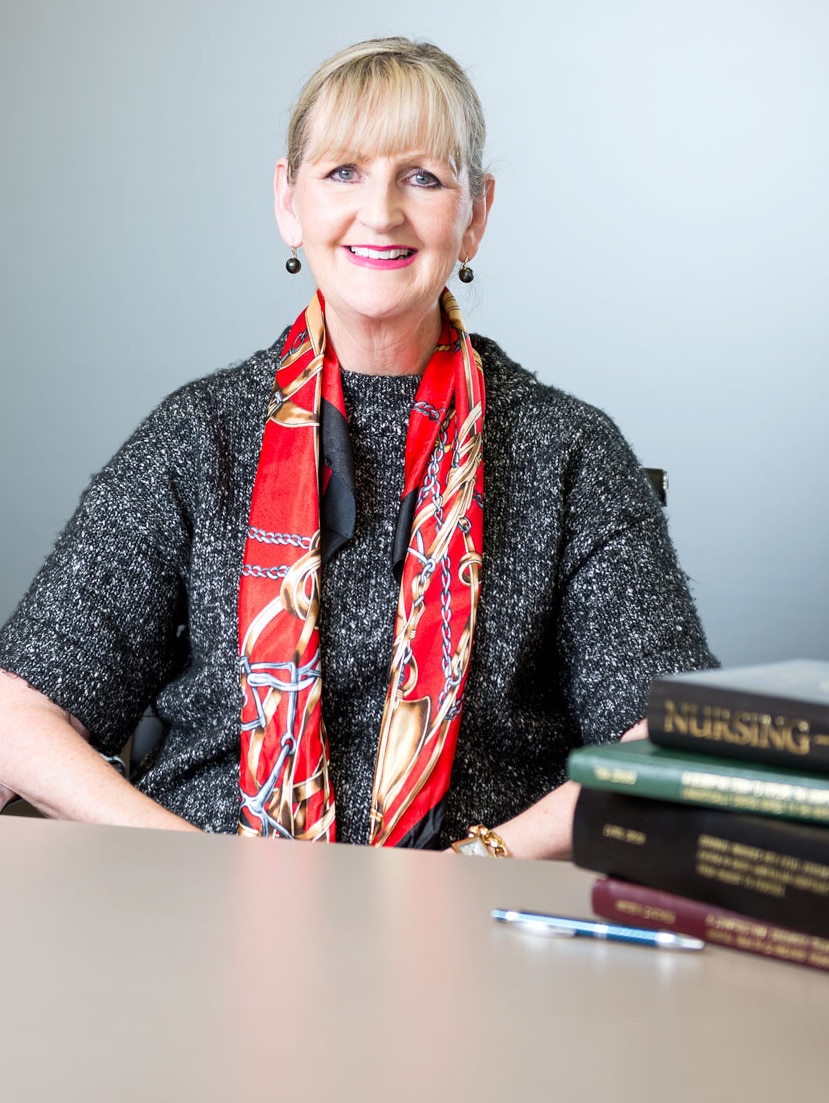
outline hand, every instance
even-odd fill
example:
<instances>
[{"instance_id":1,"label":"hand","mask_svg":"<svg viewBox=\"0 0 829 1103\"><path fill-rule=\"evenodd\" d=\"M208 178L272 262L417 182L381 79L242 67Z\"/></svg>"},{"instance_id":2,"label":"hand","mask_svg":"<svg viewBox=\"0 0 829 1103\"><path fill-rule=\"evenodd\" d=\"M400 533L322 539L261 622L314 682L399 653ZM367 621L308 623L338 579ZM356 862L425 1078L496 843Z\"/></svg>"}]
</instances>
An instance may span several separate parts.
<instances>
[{"instance_id":1,"label":"hand","mask_svg":"<svg viewBox=\"0 0 829 1103\"><path fill-rule=\"evenodd\" d=\"M620 738L620 742L646 738L648 737L648 728L647 719L642 719L625 732Z\"/></svg>"},{"instance_id":2,"label":"hand","mask_svg":"<svg viewBox=\"0 0 829 1103\"><path fill-rule=\"evenodd\" d=\"M135 788L104 760L89 744L89 733L81 723L23 680L0 670L0 775L8 780L0 785L0 807L17 792L46 817L125 826L197 831L196 827L165 809Z\"/></svg>"},{"instance_id":3,"label":"hand","mask_svg":"<svg viewBox=\"0 0 829 1103\"><path fill-rule=\"evenodd\" d=\"M0 812L12 801L16 798L17 794L6 786L0 783Z\"/></svg>"}]
</instances>

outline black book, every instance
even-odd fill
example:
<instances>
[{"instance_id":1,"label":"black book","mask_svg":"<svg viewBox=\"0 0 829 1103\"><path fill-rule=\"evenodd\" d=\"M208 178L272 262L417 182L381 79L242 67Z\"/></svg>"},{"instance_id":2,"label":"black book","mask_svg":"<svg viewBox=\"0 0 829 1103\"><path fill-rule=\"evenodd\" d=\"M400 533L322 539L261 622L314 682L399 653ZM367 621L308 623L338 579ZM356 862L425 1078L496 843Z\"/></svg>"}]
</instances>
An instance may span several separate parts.
<instances>
[{"instance_id":1,"label":"black book","mask_svg":"<svg viewBox=\"0 0 829 1103\"><path fill-rule=\"evenodd\" d=\"M576 805L572 854L576 865L612 876L657 888L814 935L829 937L829 831L827 827L629 796L596 789L583 789Z\"/></svg>"},{"instance_id":2,"label":"black book","mask_svg":"<svg viewBox=\"0 0 829 1103\"><path fill-rule=\"evenodd\" d=\"M829 774L829 662L803 659L738 668L710 670L660 678L652 683L647 707L650 740L661 746Z\"/></svg>"}]
</instances>

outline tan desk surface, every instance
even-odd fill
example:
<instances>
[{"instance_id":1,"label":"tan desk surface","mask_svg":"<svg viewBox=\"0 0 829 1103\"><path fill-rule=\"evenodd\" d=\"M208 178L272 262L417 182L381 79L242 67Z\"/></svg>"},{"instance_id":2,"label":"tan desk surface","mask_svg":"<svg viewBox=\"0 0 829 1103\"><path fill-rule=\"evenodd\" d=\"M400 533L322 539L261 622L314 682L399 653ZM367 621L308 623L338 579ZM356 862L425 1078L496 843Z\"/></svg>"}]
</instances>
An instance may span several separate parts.
<instances>
[{"instance_id":1,"label":"tan desk surface","mask_svg":"<svg viewBox=\"0 0 829 1103\"><path fill-rule=\"evenodd\" d=\"M628 945L545 939L495 925L489 909L514 906L589 916L590 875L565 864L482 860L443 855L169 834L5 818L0 820L0 1098L114 1103L256 1099L471 1101L532 1099L632 1101L803 1100L826 1096L828 1066L829 974L709 947L698 955L663 952Z\"/></svg>"}]
</instances>

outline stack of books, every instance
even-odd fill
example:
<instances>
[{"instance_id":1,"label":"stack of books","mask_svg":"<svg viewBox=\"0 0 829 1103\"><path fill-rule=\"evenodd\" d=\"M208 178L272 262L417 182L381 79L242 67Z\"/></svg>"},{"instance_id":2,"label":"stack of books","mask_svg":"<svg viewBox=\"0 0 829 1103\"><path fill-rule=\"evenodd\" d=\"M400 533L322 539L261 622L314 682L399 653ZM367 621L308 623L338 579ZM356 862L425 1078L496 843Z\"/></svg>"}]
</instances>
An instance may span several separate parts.
<instances>
[{"instance_id":1,"label":"stack of books","mask_svg":"<svg viewBox=\"0 0 829 1103\"><path fill-rule=\"evenodd\" d=\"M652 684L648 710L649 739L581 748L570 754L567 774L583 786L575 813L573 853L575 864L605 874L593 886L592 905L598 915L620 922L675 931L742 950L829 970L829 661L797 660L749 667L698 672L659 679Z\"/></svg>"}]
</instances>

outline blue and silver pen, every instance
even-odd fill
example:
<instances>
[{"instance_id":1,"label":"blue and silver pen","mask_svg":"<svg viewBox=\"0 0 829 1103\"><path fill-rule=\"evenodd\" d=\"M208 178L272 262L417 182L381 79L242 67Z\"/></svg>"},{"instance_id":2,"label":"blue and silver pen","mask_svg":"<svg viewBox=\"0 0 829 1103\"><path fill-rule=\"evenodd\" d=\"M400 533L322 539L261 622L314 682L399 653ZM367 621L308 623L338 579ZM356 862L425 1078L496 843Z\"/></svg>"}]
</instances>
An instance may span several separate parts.
<instances>
[{"instance_id":1,"label":"blue and silver pen","mask_svg":"<svg viewBox=\"0 0 829 1103\"><path fill-rule=\"evenodd\" d=\"M657 948L680 950L702 950L706 943L699 939L670 932L633 927L617 924L515 910L494 909L491 913L492 917L499 921L518 925L533 932L564 937L580 937L633 943Z\"/></svg>"}]
</instances>

